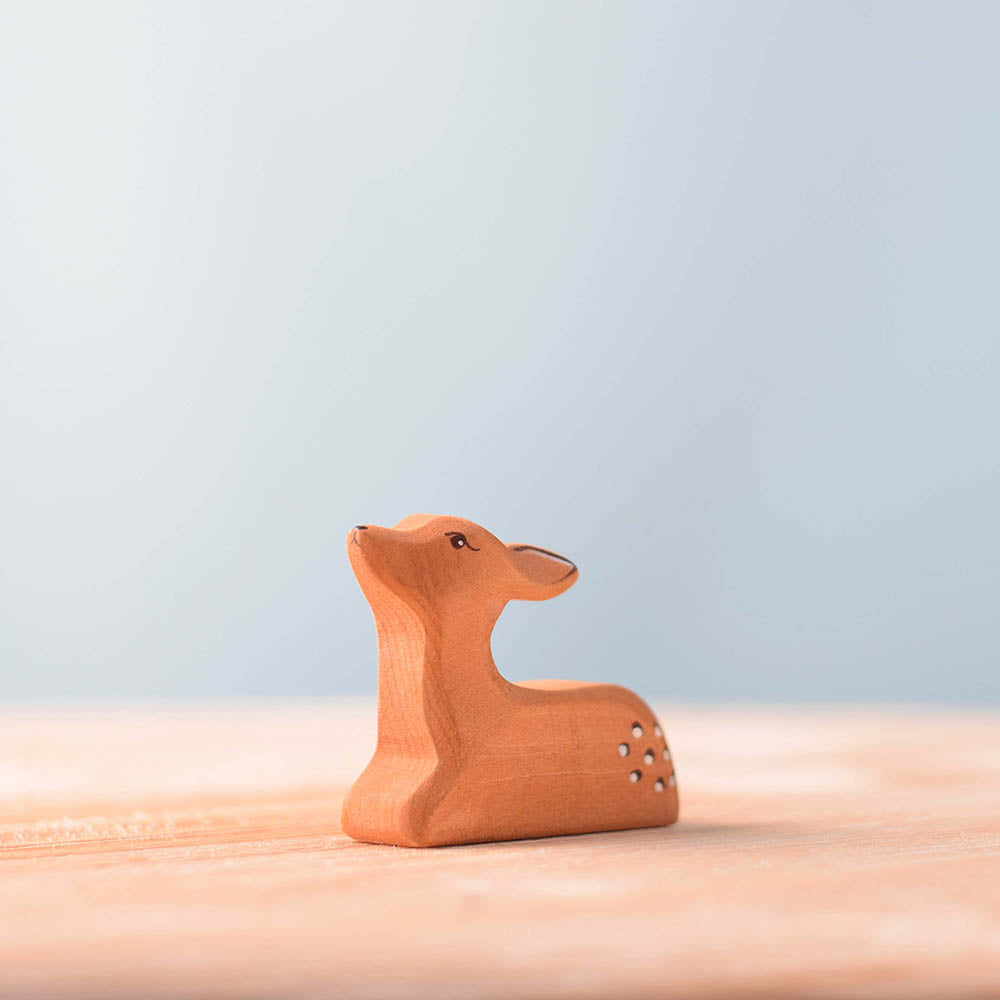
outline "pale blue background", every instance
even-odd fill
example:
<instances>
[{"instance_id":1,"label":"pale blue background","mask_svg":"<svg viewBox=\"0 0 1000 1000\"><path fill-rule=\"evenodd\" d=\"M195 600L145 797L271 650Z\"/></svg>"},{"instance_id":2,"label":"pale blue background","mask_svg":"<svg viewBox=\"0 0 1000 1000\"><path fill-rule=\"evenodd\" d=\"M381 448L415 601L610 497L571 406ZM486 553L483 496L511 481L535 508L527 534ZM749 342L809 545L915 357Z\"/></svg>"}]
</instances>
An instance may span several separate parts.
<instances>
[{"instance_id":1,"label":"pale blue background","mask_svg":"<svg viewBox=\"0 0 1000 1000\"><path fill-rule=\"evenodd\" d=\"M580 563L581 583L553 603L511 606L497 631L496 658L509 675L614 678L654 697L1000 702L1000 471L996 436L1000 422L1000 3L140 3L23 3L2 6L0 32L0 698L35 699L362 692L374 690L374 630L341 548L347 526L425 511L471 516L503 537L559 550Z\"/></svg>"}]
</instances>

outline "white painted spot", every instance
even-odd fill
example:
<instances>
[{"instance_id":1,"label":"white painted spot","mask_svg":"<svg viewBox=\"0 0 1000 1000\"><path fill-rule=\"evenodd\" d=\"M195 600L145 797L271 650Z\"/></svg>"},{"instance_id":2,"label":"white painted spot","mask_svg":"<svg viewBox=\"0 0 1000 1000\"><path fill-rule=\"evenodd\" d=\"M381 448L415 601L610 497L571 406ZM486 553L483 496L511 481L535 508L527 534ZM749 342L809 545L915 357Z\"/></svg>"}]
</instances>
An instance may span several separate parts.
<instances>
[{"instance_id":1,"label":"white painted spot","mask_svg":"<svg viewBox=\"0 0 1000 1000\"><path fill-rule=\"evenodd\" d=\"M628 743L624 742L618 745L618 751L621 756L624 757L628 756L630 752L630 748Z\"/></svg>"},{"instance_id":2,"label":"white painted spot","mask_svg":"<svg viewBox=\"0 0 1000 1000\"><path fill-rule=\"evenodd\" d=\"M668 779L668 783L671 788L676 787L676 776L673 774L671 774Z\"/></svg>"},{"instance_id":3,"label":"white painted spot","mask_svg":"<svg viewBox=\"0 0 1000 1000\"><path fill-rule=\"evenodd\" d=\"M670 761L671 757L670 752L668 748L664 748L662 755L664 761Z\"/></svg>"},{"instance_id":4,"label":"white painted spot","mask_svg":"<svg viewBox=\"0 0 1000 1000\"><path fill-rule=\"evenodd\" d=\"M639 781L641 777L641 771L637 770L630 771L629 778L630 782L634 783Z\"/></svg>"},{"instance_id":5,"label":"white painted spot","mask_svg":"<svg viewBox=\"0 0 1000 1000\"><path fill-rule=\"evenodd\" d=\"M636 738L640 738L643 734L643 728L638 722L634 722L632 728L632 735Z\"/></svg>"},{"instance_id":6,"label":"white painted spot","mask_svg":"<svg viewBox=\"0 0 1000 1000\"><path fill-rule=\"evenodd\" d=\"M655 760L655 756L652 750L648 749L645 753L643 758L644 762L648 765L652 765Z\"/></svg>"},{"instance_id":7,"label":"white painted spot","mask_svg":"<svg viewBox=\"0 0 1000 1000\"><path fill-rule=\"evenodd\" d=\"M654 733L657 738L662 738L663 734L661 728L658 724L654 724Z\"/></svg>"},{"instance_id":8,"label":"white painted spot","mask_svg":"<svg viewBox=\"0 0 1000 1000\"><path fill-rule=\"evenodd\" d=\"M662 779L658 778L654 784L654 787L657 792L662 792L664 788L664 783Z\"/></svg>"}]
</instances>

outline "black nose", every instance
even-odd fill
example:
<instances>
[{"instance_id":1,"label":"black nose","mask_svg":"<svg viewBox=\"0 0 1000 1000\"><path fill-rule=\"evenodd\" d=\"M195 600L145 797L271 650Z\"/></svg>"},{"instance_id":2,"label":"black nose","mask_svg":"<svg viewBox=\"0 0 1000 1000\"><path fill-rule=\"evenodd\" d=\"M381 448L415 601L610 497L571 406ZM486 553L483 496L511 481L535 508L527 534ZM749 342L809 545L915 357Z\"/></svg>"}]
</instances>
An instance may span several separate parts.
<instances>
[{"instance_id":1,"label":"black nose","mask_svg":"<svg viewBox=\"0 0 1000 1000\"><path fill-rule=\"evenodd\" d=\"M355 529L358 530L367 530L368 526L361 524L357 524L359 525L355 525Z\"/></svg>"}]
</instances>

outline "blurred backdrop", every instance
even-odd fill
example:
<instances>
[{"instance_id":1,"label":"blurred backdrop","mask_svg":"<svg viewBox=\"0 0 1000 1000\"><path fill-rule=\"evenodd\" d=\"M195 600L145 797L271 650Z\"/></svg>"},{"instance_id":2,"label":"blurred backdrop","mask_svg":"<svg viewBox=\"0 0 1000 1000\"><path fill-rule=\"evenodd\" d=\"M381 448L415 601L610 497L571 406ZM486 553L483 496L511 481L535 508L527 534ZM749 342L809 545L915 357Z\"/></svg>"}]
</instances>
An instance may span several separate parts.
<instances>
[{"instance_id":1,"label":"blurred backdrop","mask_svg":"<svg viewBox=\"0 0 1000 1000\"><path fill-rule=\"evenodd\" d=\"M1000 5L989 3L136 2L120 3L5 3L0 21L0 696L7 701L373 692L375 632L344 555L344 532L357 521L390 524L410 512L454 513L479 521L504 539L558 550L580 564L580 584L552 603L510 605L496 632L495 657L506 675L617 679L652 697L1000 702L999 426Z\"/></svg>"}]
</instances>

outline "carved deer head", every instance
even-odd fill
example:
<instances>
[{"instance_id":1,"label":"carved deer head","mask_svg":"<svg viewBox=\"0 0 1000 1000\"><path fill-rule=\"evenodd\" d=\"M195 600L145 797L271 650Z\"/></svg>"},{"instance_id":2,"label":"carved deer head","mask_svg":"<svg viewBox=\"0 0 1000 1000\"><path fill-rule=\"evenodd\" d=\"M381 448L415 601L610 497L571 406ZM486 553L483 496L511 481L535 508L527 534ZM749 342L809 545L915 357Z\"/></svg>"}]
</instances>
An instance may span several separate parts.
<instances>
[{"instance_id":1,"label":"carved deer head","mask_svg":"<svg viewBox=\"0 0 1000 1000\"><path fill-rule=\"evenodd\" d=\"M535 546L520 544L506 545L481 526L461 518L428 515L410 515L391 528L358 524L348 535L347 546L352 568L369 602L388 591L412 607L440 612L450 607L480 604L500 608L509 600L545 600L564 592L579 576L575 564L560 555Z\"/></svg>"}]
</instances>

